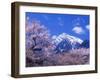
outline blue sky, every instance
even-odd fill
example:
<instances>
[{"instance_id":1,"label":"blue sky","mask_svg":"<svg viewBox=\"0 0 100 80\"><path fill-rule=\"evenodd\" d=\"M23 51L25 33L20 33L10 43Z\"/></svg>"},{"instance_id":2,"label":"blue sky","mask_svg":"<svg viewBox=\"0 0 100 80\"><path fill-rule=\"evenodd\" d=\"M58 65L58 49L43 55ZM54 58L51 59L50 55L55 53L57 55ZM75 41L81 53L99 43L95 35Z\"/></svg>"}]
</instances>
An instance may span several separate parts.
<instances>
[{"instance_id":1,"label":"blue sky","mask_svg":"<svg viewBox=\"0 0 100 80\"><path fill-rule=\"evenodd\" d=\"M89 24L90 20L89 22L90 18L89 20L90 16L88 15L82 15L68 14L54 14L44 13L40 13L26 12L26 20L28 20L30 22L34 21L32 20L37 20L41 22L41 24L42 24L47 27L47 28L50 32L51 35L58 35L62 33L66 33L70 35L78 37L83 40L84 40L88 39L89 41Z\"/></svg>"}]
</instances>

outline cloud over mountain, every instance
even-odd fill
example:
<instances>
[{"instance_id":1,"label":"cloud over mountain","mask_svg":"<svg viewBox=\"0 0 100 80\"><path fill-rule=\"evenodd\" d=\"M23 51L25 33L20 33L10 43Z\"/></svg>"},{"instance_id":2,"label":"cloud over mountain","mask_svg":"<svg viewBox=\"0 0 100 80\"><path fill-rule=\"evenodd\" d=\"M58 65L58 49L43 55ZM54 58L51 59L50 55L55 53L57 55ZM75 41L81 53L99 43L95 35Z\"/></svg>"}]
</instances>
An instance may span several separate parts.
<instances>
[{"instance_id":1,"label":"cloud over mountain","mask_svg":"<svg viewBox=\"0 0 100 80\"><path fill-rule=\"evenodd\" d=\"M71 30L78 34L84 34L84 31L82 27L78 26L75 27Z\"/></svg>"},{"instance_id":2,"label":"cloud over mountain","mask_svg":"<svg viewBox=\"0 0 100 80\"><path fill-rule=\"evenodd\" d=\"M90 30L90 25L86 25L86 29L89 30Z\"/></svg>"}]
</instances>

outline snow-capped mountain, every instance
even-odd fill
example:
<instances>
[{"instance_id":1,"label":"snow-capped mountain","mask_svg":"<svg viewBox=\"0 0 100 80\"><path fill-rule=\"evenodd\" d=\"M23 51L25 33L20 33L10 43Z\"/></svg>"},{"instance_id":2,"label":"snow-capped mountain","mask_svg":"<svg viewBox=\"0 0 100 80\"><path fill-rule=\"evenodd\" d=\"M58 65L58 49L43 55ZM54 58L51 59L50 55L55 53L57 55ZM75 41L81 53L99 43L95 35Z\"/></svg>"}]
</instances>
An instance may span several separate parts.
<instances>
[{"instance_id":1,"label":"snow-capped mountain","mask_svg":"<svg viewBox=\"0 0 100 80\"><path fill-rule=\"evenodd\" d=\"M60 34L59 36L55 36L55 35L52 37L53 41L53 43L58 44L62 41L62 40L67 39L69 40L71 44L78 43L80 44L84 41L82 40L81 39L70 35L65 33Z\"/></svg>"},{"instance_id":2,"label":"snow-capped mountain","mask_svg":"<svg viewBox=\"0 0 100 80\"><path fill-rule=\"evenodd\" d=\"M56 49L54 49L58 52L65 52L70 50L73 49L79 48L81 43L84 41L82 40L81 39L70 35L65 33L63 33L58 36L54 36L52 37L53 41L52 43L56 45Z\"/></svg>"}]
</instances>

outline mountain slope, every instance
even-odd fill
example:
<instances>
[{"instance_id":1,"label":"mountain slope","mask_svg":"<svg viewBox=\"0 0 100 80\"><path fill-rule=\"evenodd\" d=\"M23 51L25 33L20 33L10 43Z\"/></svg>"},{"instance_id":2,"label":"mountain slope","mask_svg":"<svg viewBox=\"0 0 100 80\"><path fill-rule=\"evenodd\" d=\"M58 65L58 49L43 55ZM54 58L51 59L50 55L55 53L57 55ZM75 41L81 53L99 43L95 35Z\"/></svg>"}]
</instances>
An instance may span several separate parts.
<instances>
[{"instance_id":1,"label":"mountain slope","mask_svg":"<svg viewBox=\"0 0 100 80\"><path fill-rule=\"evenodd\" d=\"M83 41L82 39L81 41L81 39L70 35L65 33L63 33L58 36L54 36L51 38L55 41L53 42L56 43L56 44L60 42L64 39L68 39L71 43L77 42L81 44Z\"/></svg>"},{"instance_id":2,"label":"mountain slope","mask_svg":"<svg viewBox=\"0 0 100 80\"><path fill-rule=\"evenodd\" d=\"M89 48L90 47L89 40L84 40L80 46L82 48Z\"/></svg>"},{"instance_id":3,"label":"mountain slope","mask_svg":"<svg viewBox=\"0 0 100 80\"><path fill-rule=\"evenodd\" d=\"M52 37L53 41L52 43L55 45L56 45L56 50L55 48L56 52L65 52L66 50L66 52L72 49L76 49L80 47L80 46L83 41L83 40L80 39L76 37L69 35L65 33L63 33L58 36L54 36Z\"/></svg>"}]
</instances>

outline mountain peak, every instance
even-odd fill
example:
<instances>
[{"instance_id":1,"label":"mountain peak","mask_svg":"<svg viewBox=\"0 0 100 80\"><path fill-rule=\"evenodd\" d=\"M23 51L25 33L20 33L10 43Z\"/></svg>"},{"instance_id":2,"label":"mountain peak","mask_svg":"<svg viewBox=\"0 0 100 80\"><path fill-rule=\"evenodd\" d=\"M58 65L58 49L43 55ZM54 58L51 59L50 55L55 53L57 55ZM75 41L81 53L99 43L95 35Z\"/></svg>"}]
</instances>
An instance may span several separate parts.
<instances>
[{"instance_id":1,"label":"mountain peak","mask_svg":"<svg viewBox=\"0 0 100 80\"><path fill-rule=\"evenodd\" d=\"M55 35L51 38L53 39L53 43L59 44L57 43L61 42L63 39L67 39L72 43L70 44L77 43L81 44L83 41L82 39L81 41L81 39L70 35L66 33L63 33L57 36Z\"/></svg>"}]
</instances>

